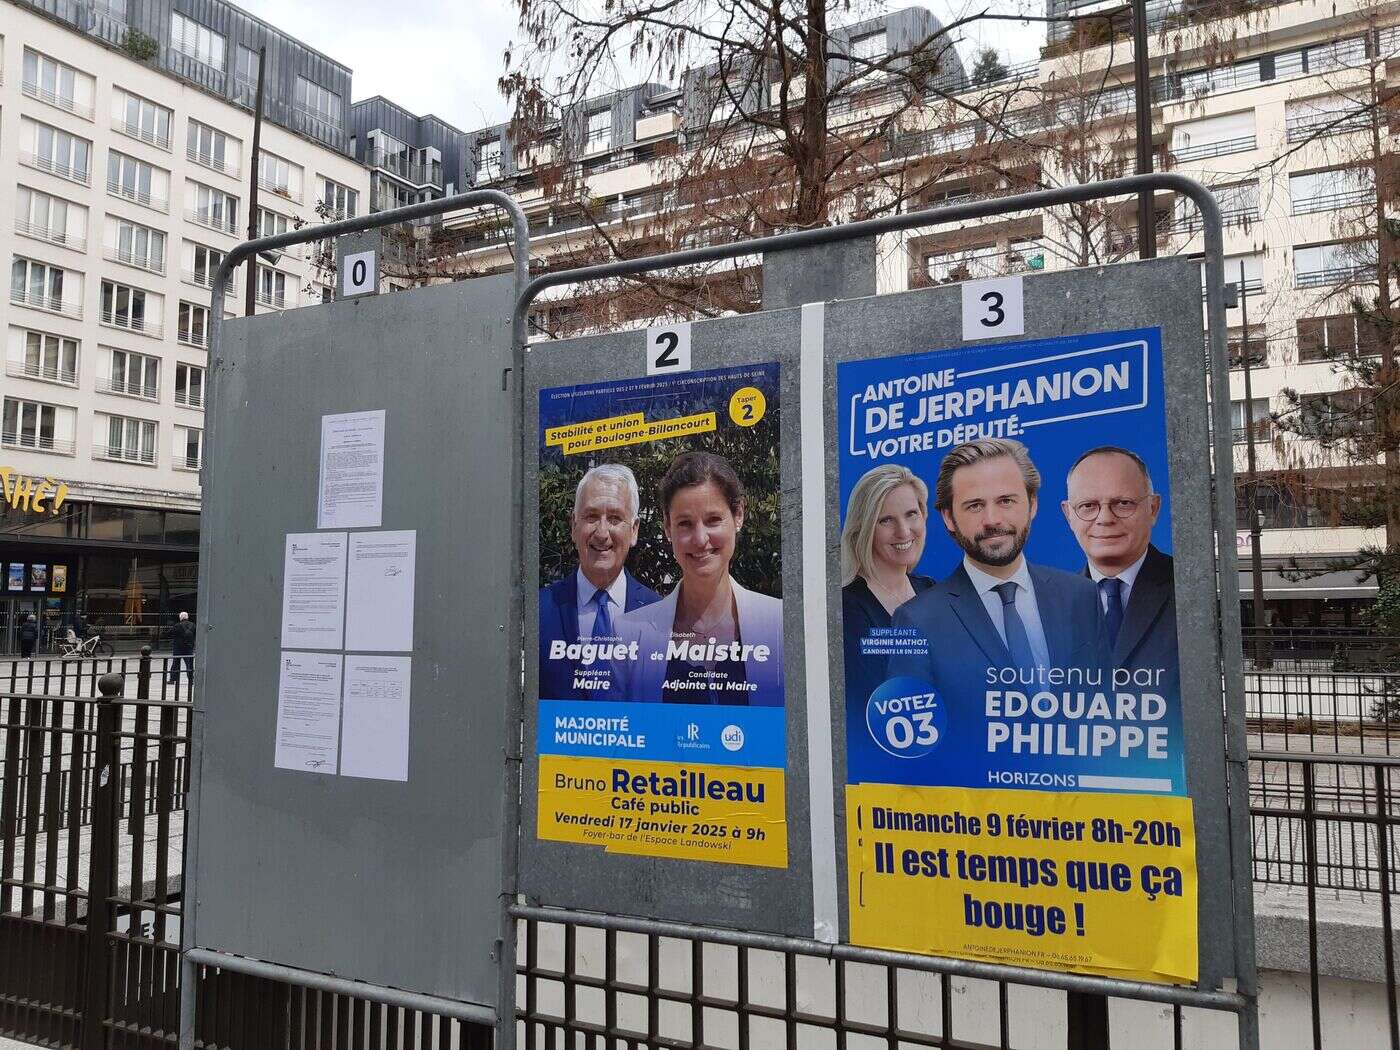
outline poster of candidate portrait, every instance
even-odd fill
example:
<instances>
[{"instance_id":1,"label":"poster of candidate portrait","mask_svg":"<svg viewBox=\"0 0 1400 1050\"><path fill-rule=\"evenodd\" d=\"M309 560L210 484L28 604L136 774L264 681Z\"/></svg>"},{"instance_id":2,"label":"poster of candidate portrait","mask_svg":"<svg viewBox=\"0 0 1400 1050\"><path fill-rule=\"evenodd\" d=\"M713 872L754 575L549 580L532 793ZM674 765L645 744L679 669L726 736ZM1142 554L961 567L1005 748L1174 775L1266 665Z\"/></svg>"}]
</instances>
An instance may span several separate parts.
<instances>
[{"instance_id":1,"label":"poster of candidate portrait","mask_svg":"<svg viewBox=\"0 0 1400 1050\"><path fill-rule=\"evenodd\" d=\"M1191 812L1186 790L1160 330L1149 329L984 346L845 363L838 368L842 615L852 932L867 943L1005 962L1166 981L1195 977L1195 902ZM936 884L935 904L889 944L890 920ZM1094 861L1118 873L1119 891L1093 895L1083 865ZM1170 871L1167 888L1139 876Z\"/></svg>"},{"instance_id":2,"label":"poster of candidate portrait","mask_svg":"<svg viewBox=\"0 0 1400 1050\"><path fill-rule=\"evenodd\" d=\"M539 394L538 750L540 757L539 837L598 845L613 851L689 859L781 866L786 863L783 787L785 743L780 517L778 366L774 363L546 389Z\"/></svg>"}]
</instances>

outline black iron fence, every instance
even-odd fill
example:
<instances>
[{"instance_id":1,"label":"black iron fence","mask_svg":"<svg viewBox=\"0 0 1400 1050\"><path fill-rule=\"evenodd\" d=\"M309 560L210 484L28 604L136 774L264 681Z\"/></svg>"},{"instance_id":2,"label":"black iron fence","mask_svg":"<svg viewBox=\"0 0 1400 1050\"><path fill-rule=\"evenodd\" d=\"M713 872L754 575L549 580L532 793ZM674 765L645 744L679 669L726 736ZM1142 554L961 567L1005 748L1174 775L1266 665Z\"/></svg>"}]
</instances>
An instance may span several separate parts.
<instances>
[{"instance_id":1,"label":"black iron fence","mask_svg":"<svg viewBox=\"0 0 1400 1050\"><path fill-rule=\"evenodd\" d=\"M167 661L145 657L14 674L17 688L0 691L0 1033L61 1048L173 1047L178 1023L181 868L190 719L184 674L169 682ZM1064 1026L1068 1006L1064 992L931 971L897 960L877 966L743 944L741 934L686 932L673 937L600 928L595 918L535 911L520 918L518 1036L525 1050L778 1046L881 1043L888 1047L1026 1047L1048 1045L1044 1029ZM1388 998L1390 1038L1400 1041L1395 1003L1394 900L1400 881L1400 758L1391 756L1393 729L1369 725L1356 702L1364 685L1340 675L1328 689L1323 675L1249 674L1253 746L1250 766L1255 880L1261 908L1279 894L1294 901L1316 1048L1347 1045L1325 1011L1330 950L1321 935L1339 902L1347 907L1349 966L1362 968ZM488 1048L491 1031L442 1016L207 966L198 969L197 1046L234 1049ZM1228 1019L1170 1005L1113 1000L1114 1045L1199 1046Z\"/></svg>"}]
</instances>

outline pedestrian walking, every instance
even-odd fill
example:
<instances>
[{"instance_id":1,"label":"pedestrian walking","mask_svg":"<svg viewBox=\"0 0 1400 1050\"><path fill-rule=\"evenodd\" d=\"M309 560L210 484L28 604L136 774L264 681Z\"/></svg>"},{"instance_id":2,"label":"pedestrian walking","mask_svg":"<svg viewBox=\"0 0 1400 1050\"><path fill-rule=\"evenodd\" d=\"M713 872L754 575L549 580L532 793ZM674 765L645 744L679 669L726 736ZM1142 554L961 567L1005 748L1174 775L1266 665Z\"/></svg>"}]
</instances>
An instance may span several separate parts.
<instances>
[{"instance_id":1,"label":"pedestrian walking","mask_svg":"<svg viewBox=\"0 0 1400 1050\"><path fill-rule=\"evenodd\" d=\"M186 672L191 685L193 680L193 655L195 650L196 626L189 619L189 613L181 611L178 616L178 621L172 629L172 647L173 655L170 661L167 681L172 684L178 684L180 661L183 659Z\"/></svg>"},{"instance_id":2,"label":"pedestrian walking","mask_svg":"<svg viewBox=\"0 0 1400 1050\"><path fill-rule=\"evenodd\" d=\"M31 658L34 654L39 634L37 619L34 615L30 613L18 629L18 636L22 658Z\"/></svg>"}]
</instances>

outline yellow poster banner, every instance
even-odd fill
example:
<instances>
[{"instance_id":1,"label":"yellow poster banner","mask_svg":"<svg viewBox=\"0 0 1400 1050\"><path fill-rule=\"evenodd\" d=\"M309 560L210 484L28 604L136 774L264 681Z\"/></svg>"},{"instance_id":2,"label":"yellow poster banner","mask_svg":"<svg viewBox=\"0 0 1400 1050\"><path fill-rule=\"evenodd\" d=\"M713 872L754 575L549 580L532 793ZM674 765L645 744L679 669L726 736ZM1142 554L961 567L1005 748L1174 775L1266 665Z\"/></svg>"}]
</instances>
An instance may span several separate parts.
<instances>
[{"instance_id":1,"label":"yellow poster banner","mask_svg":"<svg viewBox=\"0 0 1400 1050\"><path fill-rule=\"evenodd\" d=\"M602 846L609 852L771 867L787 867L784 770L637 760L618 760L541 754L539 759L538 834L539 839Z\"/></svg>"},{"instance_id":2,"label":"yellow poster banner","mask_svg":"<svg viewBox=\"0 0 1400 1050\"><path fill-rule=\"evenodd\" d=\"M1186 797L856 784L846 787L851 942L877 948L1163 983L1191 983L1197 979L1197 880L1192 802Z\"/></svg>"}]
</instances>

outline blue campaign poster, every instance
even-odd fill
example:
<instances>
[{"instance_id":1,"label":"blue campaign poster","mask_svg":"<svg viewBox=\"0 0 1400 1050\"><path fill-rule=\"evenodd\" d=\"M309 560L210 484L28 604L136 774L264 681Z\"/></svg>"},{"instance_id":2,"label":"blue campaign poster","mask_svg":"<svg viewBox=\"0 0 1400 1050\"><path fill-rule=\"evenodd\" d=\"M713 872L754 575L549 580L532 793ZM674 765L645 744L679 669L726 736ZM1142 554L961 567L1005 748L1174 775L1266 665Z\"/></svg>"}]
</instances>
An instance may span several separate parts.
<instances>
[{"instance_id":1,"label":"blue campaign poster","mask_svg":"<svg viewBox=\"0 0 1400 1050\"><path fill-rule=\"evenodd\" d=\"M1155 328L945 350L840 364L837 373L848 782L1185 794L1185 782L1160 329Z\"/></svg>"}]
</instances>

